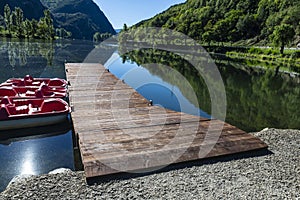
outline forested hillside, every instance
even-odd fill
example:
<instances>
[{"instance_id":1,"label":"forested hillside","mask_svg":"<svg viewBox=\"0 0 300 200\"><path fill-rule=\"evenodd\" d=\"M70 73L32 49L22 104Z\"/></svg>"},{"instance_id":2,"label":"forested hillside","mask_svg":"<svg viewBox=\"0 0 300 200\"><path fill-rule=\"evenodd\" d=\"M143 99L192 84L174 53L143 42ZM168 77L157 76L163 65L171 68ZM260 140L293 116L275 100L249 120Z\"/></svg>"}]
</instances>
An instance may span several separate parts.
<instances>
[{"instance_id":1,"label":"forested hillside","mask_svg":"<svg viewBox=\"0 0 300 200\"><path fill-rule=\"evenodd\" d=\"M148 20L143 21L136 25L137 26L166 27L184 33L197 40L205 42L229 42L246 41L251 44L256 43L268 43L276 41L276 35L281 33L290 37L287 41L295 44L300 41L300 0L213 0L187 0L187 2L182 4L177 5L170 8L166 11Z\"/></svg>"},{"instance_id":2,"label":"forested hillside","mask_svg":"<svg viewBox=\"0 0 300 200\"><path fill-rule=\"evenodd\" d=\"M93 35L97 32L101 33L105 33L116 34L112 26L104 14L95 3L91 0L40 0L47 8L49 8L59 26L71 32L73 38L84 39L89 39L89 40L93 39Z\"/></svg>"}]
</instances>

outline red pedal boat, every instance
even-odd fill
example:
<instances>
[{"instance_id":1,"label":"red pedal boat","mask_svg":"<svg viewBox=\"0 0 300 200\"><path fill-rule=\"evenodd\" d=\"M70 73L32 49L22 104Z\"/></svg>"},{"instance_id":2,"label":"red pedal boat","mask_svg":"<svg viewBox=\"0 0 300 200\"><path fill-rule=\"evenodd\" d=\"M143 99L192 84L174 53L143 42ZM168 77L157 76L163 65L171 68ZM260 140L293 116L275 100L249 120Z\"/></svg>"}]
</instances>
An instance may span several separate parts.
<instances>
[{"instance_id":1,"label":"red pedal boat","mask_svg":"<svg viewBox=\"0 0 300 200\"><path fill-rule=\"evenodd\" d=\"M22 98L66 98L67 96L67 83L64 79L54 78L53 79L47 78L34 78L28 75L27 75L23 78L12 78L1 84L0 85L0 98L7 96L9 97Z\"/></svg>"},{"instance_id":2,"label":"red pedal boat","mask_svg":"<svg viewBox=\"0 0 300 200\"><path fill-rule=\"evenodd\" d=\"M49 125L58 123L64 121L70 111L70 106L69 108L68 103L63 100L58 98L52 99L27 99L11 98L5 97L1 99L0 106L1 104L0 111L0 130L4 130L25 128L32 127Z\"/></svg>"},{"instance_id":3,"label":"red pedal boat","mask_svg":"<svg viewBox=\"0 0 300 200\"><path fill-rule=\"evenodd\" d=\"M30 86L9 87L10 86L0 86L0 98L6 97L6 96L10 97L21 98L63 98L67 97L67 89L65 88L52 88L46 85L41 85L40 87Z\"/></svg>"},{"instance_id":4,"label":"red pedal boat","mask_svg":"<svg viewBox=\"0 0 300 200\"><path fill-rule=\"evenodd\" d=\"M50 87L57 88L66 88L67 86L67 81L63 79L55 78L34 78L29 75L27 75L23 78L13 78L9 79L5 82L1 84L0 83L0 87L3 86L17 86L15 87L24 86L33 86L38 87L42 85L46 85Z\"/></svg>"}]
</instances>

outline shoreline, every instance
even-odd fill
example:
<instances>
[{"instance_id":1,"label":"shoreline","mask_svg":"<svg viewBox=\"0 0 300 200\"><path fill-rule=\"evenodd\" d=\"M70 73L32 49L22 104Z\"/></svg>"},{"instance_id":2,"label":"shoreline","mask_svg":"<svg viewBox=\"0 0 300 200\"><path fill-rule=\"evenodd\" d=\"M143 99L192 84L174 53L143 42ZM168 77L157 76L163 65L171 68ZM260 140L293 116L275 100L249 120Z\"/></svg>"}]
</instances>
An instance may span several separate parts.
<instances>
[{"instance_id":1,"label":"shoreline","mask_svg":"<svg viewBox=\"0 0 300 200\"><path fill-rule=\"evenodd\" d=\"M287 73L292 73L298 76L299 76L300 72L300 63L299 59L295 60L290 59L288 58L284 58L266 55L267 54L259 54L247 53L235 52L231 51L233 52L227 52L225 55L233 60L248 61L259 64L260 63L266 65L262 68L267 69L272 69L276 71L278 67L278 69L282 72ZM271 67L267 65L271 65L273 67ZM254 67L252 66L250 65L250 67Z\"/></svg>"},{"instance_id":2,"label":"shoreline","mask_svg":"<svg viewBox=\"0 0 300 200\"><path fill-rule=\"evenodd\" d=\"M219 162L211 164L205 164L146 175L125 180L114 180L95 184L90 186L86 184L83 171L73 172L69 170L65 171L55 171L51 174L36 176L30 176L19 180L10 184L4 192L0 193L0 199L93 199L122 198L135 198L139 199L152 198L196 199L218 199L222 198L233 199L240 199L257 198L261 199L270 198L279 199L281 198L294 199L300 198L300 159L300 130L278 129L265 129L259 132L251 133L261 139L269 145L269 150L273 153L266 155Z\"/></svg>"}]
</instances>

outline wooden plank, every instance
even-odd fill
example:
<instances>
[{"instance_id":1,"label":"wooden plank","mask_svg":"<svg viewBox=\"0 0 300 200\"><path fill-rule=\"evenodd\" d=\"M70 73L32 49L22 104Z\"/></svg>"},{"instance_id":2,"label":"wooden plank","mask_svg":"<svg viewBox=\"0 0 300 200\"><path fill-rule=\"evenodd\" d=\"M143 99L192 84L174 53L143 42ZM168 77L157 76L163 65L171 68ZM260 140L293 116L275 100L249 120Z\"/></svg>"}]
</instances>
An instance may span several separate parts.
<instances>
[{"instance_id":1,"label":"wooden plank","mask_svg":"<svg viewBox=\"0 0 300 200\"><path fill-rule=\"evenodd\" d=\"M79 146L86 176L88 178L120 172L127 172L168 165L168 164L213 157L267 148L267 145L255 137L231 125L218 120L212 120L169 110L156 106L149 106L149 101L143 97L133 89L118 79L110 73L100 64L69 63L65 65L67 78L70 83L69 91L70 99L70 103L74 109L71 115L75 132L79 140Z\"/></svg>"},{"instance_id":2,"label":"wooden plank","mask_svg":"<svg viewBox=\"0 0 300 200\"><path fill-rule=\"evenodd\" d=\"M170 143L171 140L173 140L171 145L168 145L169 148L173 148L175 149L181 146L189 147L194 145L196 146L200 144L209 143L214 143L229 142L245 140L254 138L250 134L245 134L241 131L238 133L230 134L228 130L219 138L215 140L204 133L207 131L203 126L200 131L199 129L196 135L190 135L186 134L186 127L180 130L171 127L171 128L159 130L153 134L149 133L145 133L145 136L139 134L137 138L132 135L128 135L121 130L115 130L114 133L110 132L110 137L107 137L107 131L103 131L101 139L101 145L97 146L97 151L102 157L106 157L109 155L115 154L114 144L120 144L126 149L125 153L128 151L145 151L149 152L154 149L161 148ZM94 135L85 136L82 142L86 143L93 143ZM192 132L194 127L187 129ZM118 152L117 155L121 155ZM176 139L174 140L175 135ZM102 147L105 146L105 148Z\"/></svg>"}]
</instances>

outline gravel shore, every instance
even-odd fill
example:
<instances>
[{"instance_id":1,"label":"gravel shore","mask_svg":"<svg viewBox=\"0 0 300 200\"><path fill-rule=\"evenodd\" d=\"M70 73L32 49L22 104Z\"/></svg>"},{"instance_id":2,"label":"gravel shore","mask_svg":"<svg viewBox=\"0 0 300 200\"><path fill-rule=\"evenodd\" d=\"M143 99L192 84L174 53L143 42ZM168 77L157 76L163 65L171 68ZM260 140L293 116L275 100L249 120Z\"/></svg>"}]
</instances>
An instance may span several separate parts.
<instances>
[{"instance_id":1,"label":"gravel shore","mask_svg":"<svg viewBox=\"0 0 300 200\"><path fill-rule=\"evenodd\" d=\"M69 170L62 173L56 173L38 176L32 176L24 178L10 184L5 191L0 194L0 199L90 199L198 199L300 199L300 130L287 130L267 129L257 133L253 133L269 145L269 149L273 154L263 156L246 158L241 159L202 165L173 170L125 180L118 180L95 184L91 186L86 185L84 172L73 172Z\"/></svg>"}]
</instances>

